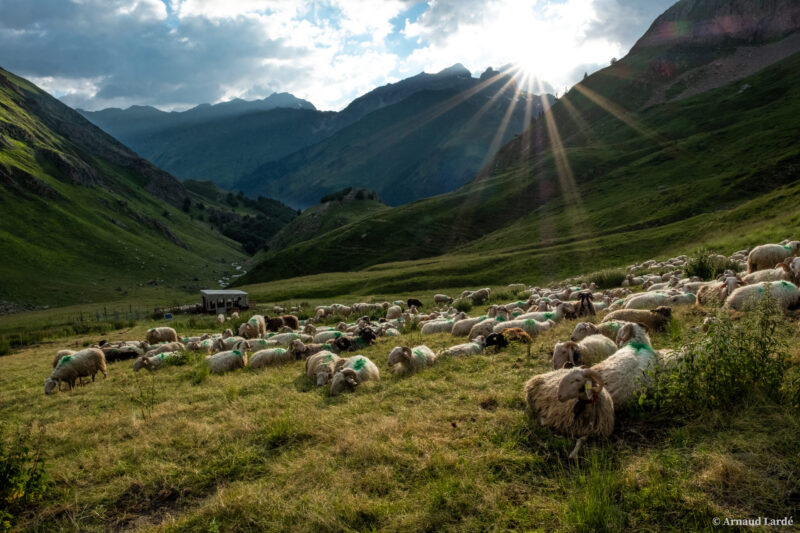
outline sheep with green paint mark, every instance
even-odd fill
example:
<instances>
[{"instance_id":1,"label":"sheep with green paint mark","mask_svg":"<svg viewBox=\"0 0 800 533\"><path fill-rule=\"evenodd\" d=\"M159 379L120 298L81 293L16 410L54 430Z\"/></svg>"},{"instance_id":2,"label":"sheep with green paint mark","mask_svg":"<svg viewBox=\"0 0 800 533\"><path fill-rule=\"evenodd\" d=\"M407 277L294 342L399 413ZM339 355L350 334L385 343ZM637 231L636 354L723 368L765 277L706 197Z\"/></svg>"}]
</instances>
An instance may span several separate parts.
<instances>
[{"instance_id":1,"label":"sheep with green paint mark","mask_svg":"<svg viewBox=\"0 0 800 533\"><path fill-rule=\"evenodd\" d=\"M252 354L249 359L249 366L252 368L263 368L267 366L274 366L295 361L295 355L286 349L277 347L258 351Z\"/></svg>"},{"instance_id":2,"label":"sheep with green paint mark","mask_svg":"<svg viewBox=\"0 0 800 533\"><path fill-rule=\"evenodd\" d=\"M62 383L66 383L71 391L74 387L76 381L82 378L91 376L93 382L96 374L100 372L107 378L107 374L105 356L101 350L96 348L88 348L83 350L61 357L58 363L44 383L44 392L49 395Z\"/></svg>"},{"instance_id":3,"label":"sheep with green paint mark","mask_svg":"<svg viewBox=\"0 0 800 533\"><path fill-rule=\"evenodd\" d=\"M599 374L605 384L606 389L613 399L615 409L619 409L638 399L640 393L647 384L647 372L658 360L658 356L653 348L645 327L640 324L627 324L620 329L616 341L619 349L606 359L592 366L591 369Z\"/></svg>"},{"instance_id":4,"label":"sheep with green paint mark","mask_svg":"<svg viewBox=\"0 0 800 533\"><path fill-rule=\"evenodd\" d=\"M598 325L586 322L582 322L576 325L570 338L571 341L578 342L591 335L599 334L603 335L613 341L615 341L620 328L629 322L619 320L618 322L613 320L608 322L604 322Z\"/></svg>"},{"instance_id":5,"label":"sheep with green paint mark","mask_svg":"<svg viewBox=\"0 0 800 533\"><path fill-rule=\"evenodd\" d=\"M516 328L520 328L533 337L549 329L555 325L555 322L551 319L541 322L530 318L526 319L517 318L518 319L501 322L495 325L492 331L494 333L500 333L507 329Z\"/></svg>"},{"instance_id":6,"label":"sheep with green paint mark","mask_svg":"<svg viewBox=\"0 0 800 533\"><path fill-rule=\"evenodd\" d=\"M168 327L156 327L148 330L146 334L146 342L151 345L163 342L178 342L178 336L174 328Z\"/></svg>"},{"instance_id":7,"label":"sheep with green paint mark","mask_svg":"<svg viewBox=\"0 0 800 533\"><path fill-rule=\"evenodd\" d=\"M210 372L216 374L220 374L224 373L247 366L248 359L247 352L236 350L228 350L206 357L205 360L209 367Z\"/></svg>"},{"instance_id":8,"label":"sheep with green paint mark","mask_svg":"<svg viewBox=\"0 0 800 533\"><path fill-rule=\"evenodd\" d=\"M268 339L255 338L257 339L245 339L241 340L235 345L235 349L250 351L265 349L271 347L277 346L279 343L275 342L271 339L267 340Z\"/></svg>"},{"instance_id":9,"label":"sheep with green paint mark","mask_svg":"<svg viewBox=\"0 0 800 533\"><path fill-rule=\"evenodd\" d=\"M454 322L451 332L451 335L455 337L461 337L468 336L473 326L487 318L488 316L484 315L479 317L468 317Z\"/></svg>"},{"instance_id":10,"label":"sheep with green paint mark","mask_svg":"<svg viewBox=\"0 0 800 533\"><path fill-rule=\"evenodd\" d=\"M439 352L438 357L440 357L444 355L462 357L476 355L480 355L485 348L485 340L483 336L478 336L472 342L452 346L444 349Z\"/></svg>"},{"instance_id":11,"label":"sheep with green paint mark","mask_svg":"<svg viewBox=\"0 0 800 533\"><path fill-rule=\"evenodd\" d=\"M320 344L312 343L307 344L299 339L295 339L289 343L288 349L293 355L296 360L306 359L319 352L331 350L331 345L327 343L318 343Z\"/></svg>"},{"instance_id":12,"label":"sheep with green paint mark","mask_svg":"<svg viewBox=\"0 0 800 533\"><path fill-rule=\"evenodd\" d=\"M252 316L249 320L241 325L239 329L239 335L248 339L257 338L266 334L267 331L265 317L257 314Z\"/></svg>"},{"instance_id":13,"label":"sheep with green paint mark","mask_svg":"<svg viewBox=\"0 0 800 533\"><path fill-rule=\"evenodd\" d=\"M469 331L468 337L471 341L479 336L488 337L492 333L495 326L505 320L499 317L497 318L487 318L473 325Z\"/></svg>"},{"instance_id":14,"label":"sheep with green paint mark","mask_svg":"<svg viewBox=\"0 0 800 533\"><path fill-rule=\"evenodd\" d=\"M219 338L214 341L212 348L212 351L219 351L232 350L237 344L245 339L240 336L233 336L229 337Z\"/></svg>"},{"instance_id":15,"label":"sheep with green paint mark","mask_svg":"<svg viewBox=\"0 0 800 533\"><path fill-rule=\"evenodd\" d=\"M617 351L617 346L614 341L603 335L599 334L595 334L587 336L578 342L573 341L561 342L556 343L552 353L553 369L568 368L585 365L590 365L599 362Z\"/></svg>"},{"instance_id":16,"label":"sheep with green paint mark","mask_svg":"<svg viewBox=\"0 0 800 533\"><path fill-rule=\"evenodd\" d=\"M184 351L186 350L186 346L179 342L170 342L168 343L160 344L147 352L143 356L150 357L157 355L161 353L169 352Z\"/></svg>"},{"instance_id":17,"label":"sheep with green paint mark","mask_svg":"<svg viewBox=\"0 0 800 533\"><path fill-rule=\"evenodd\" d=\"M398 374L403 375L413 373L433 365L437 362L438 356L428 347L423 345L412 348L405 346L396 346L390 353L388 357L388 366L393 369Z\"/></svg>"},{"instance_id":18,"label":"sheep with green paint mark","mask_svg":"<svg viewBox=\"0 0 800 533\"><path fill-rule=\"evenodd\" d=\"M341 331L335 330L323 330L325 331L320 331L314 335L313 340L314 343L325 343L339 338L345 335L345 333Z\"/></svg>"},{"instance_id":19,"label":"sheep with green paint mark","mask_svg":"<svg viewBox=\"0 0 800 533\"><path fill-rule=\"evenodd\" d=\"M791 241L784 244L768 244L757 246L750 251L747 260L747 274L751 274L759 270L767 269L771 269L788 258L800 255L800 241Z\"/></svg>"},{"instance_id":20,"label":"sheep with green paint mark","mask_svg":"<svg viewBox=\"0 0 800 533\"><path fill-rule=\"evenodd\" d=\"M168 362L178 360L183 356L182 352L174 351L162 352L158 354L150 356L144 356L137 358L133 365L133 370L136 372L143 368L151 372L157 370L163 366Z\"/></svg>"},{"instance_id":21,"label":"sheep with green paint mark","mask_svg":"<svg viewBox=\"0 0 800 533\"><path fill-rule=\"evenodd\" d=\"M797 287L793 283L786 281L774 281L772 282L745 286L737 289L729 295L725 302L724 307L741 311L751 309L757 306L760 301L768 292L780 308L784 310L797 307L800 303L800 292Z\"/></svg>"},{"instance_id":22,"label":"sheep with green paint mark","mask_svg":"<svg viewBox=\"0 0 800 533\"><path fill-rule=\"evenodd\" d=\"M566 318L576 318L576 310L574 305L568 302L562 302L557 305L555 311L542 312L538 311L530 311L516 317L517 320L522 320L531 319L540 322L544 322L550 320L554 322L558 322Z\"/></svg>"},{"instance_id":23,"label":"sheep with green paint mark","mask_svg":"<svg viewBox=\"0 0 800 533\"><path fill-rule=\"evenodd\" d=\"M77 352L74 350L65 349L63 350L59 350L56 354L53 360L52 364L52 368L56 368L59 362L64 356L71 355L75 354Z\"/></svg>"},{"instance_id":24,"label":"sheep with green paint mark","mask_svg":"<svg viewBox=\"0 0 800 533\"><path fill-rule=\"evenodd\" d=\"M329 383L333 377L336 366L339 361L346 361L337 355L327 350L323 350L313 354L305 361L305 368L306 376L314 380L317 386L323 386Z\"/></svg>"},{"instance_id":25,"label":"sheep with green paint mark","mask_svg":"<svg viewBox=\"0 0 800 533\"><path fill-rule=\"evenodd\" d=\"M380 373L378 367L370 360L362 355L357 355L346 359L336 362L336 370L331 381L330 396L336 396L346 391L352 391L359 385L367 381L380 381Z\"/></svg>"},{"instance_id":26,"label":"sheep with green paint mark","mask_svg":"<svg viewBox=\"0 0 800 533\"><path fill-rule=\"evenodd\" d=\"M197 352L208 354L211 354L214 348L214 340L210 339L206 339L198 341L191 341L186 344L187 350Z\"/></svg>"}]
</instances>

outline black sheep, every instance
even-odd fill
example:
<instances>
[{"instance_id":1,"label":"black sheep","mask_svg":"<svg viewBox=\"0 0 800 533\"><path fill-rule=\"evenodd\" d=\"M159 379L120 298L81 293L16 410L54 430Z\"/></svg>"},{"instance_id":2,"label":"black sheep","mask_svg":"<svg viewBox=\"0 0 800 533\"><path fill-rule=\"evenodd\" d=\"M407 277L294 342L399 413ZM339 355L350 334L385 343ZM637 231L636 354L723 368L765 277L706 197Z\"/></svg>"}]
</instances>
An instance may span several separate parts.
<instances>
[{"instance_id":1,"label":"black sheep","mask_svg":"<svg viewBox=\"0 0 800 533\"><path fill-rule=\"evenodd\" d=\"M418 299L414 298L410 298L407 300L407 304L409 308L413 306L414 306L418 309L421 309L423 306L422 302Z\"/></svg>"}]
</instances>

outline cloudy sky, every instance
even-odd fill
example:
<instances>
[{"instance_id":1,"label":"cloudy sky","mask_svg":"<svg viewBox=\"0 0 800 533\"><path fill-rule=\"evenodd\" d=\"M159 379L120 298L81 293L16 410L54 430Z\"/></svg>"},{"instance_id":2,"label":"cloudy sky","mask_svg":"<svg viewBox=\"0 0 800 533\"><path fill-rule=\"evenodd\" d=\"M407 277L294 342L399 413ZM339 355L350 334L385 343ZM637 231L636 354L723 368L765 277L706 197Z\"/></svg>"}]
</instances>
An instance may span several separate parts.
<instances>
[{"instance_id":1,"label":"cloudy sky","mask_svg":"<svg viewBox=\"0 0 800 533\"><path fill-rule=\"evenodd\" d=\"M625 54L655 18L675 0L294 0L0 0L0 66L31 80L72 106L92 109L148 104L164 109L184 109L203 102L215 103L235 98L254 99L285 91L309 100L319 108L337 110L369 89L422 72L435 72L460 61L476 75L488 67L516 63L559 90L579 80L584 71L592 71Z\"/></svg>"}]
</instances>

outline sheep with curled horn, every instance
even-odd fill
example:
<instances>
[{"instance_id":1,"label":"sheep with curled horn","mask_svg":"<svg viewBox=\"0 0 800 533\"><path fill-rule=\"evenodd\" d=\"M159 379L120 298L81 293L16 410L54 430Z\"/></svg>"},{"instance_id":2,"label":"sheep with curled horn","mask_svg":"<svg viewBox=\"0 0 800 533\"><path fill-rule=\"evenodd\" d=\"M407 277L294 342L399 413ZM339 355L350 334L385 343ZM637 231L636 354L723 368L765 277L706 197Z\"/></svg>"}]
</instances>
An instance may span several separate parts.
<instances>
[{"instance_id":1,"label":"sheep with curled horn","mask_svg":"<svg viewBox=\"0 0 800 533\"><path fill-rule=\"evenodd\" d=\"M579 302L575 317L592 316L596 315L596 310L593 301L594 297L592 292L588 290L583 290L578 295Z\"/></svg>"},{"instance_id":2,"label":"sheep with curled horn","mask_svg":"<svg viewBox=\"0 0 800 533\"><path fill-rule=\"evenodd\" d=\"M346 359L341 359L335 362L334 368L335 372L331 381L330 395L335 396L346 391L352 391L361 384L367 381L380 381L380 373L378 367L369 359L360 354Z\"/></svg>"}]
</instances>

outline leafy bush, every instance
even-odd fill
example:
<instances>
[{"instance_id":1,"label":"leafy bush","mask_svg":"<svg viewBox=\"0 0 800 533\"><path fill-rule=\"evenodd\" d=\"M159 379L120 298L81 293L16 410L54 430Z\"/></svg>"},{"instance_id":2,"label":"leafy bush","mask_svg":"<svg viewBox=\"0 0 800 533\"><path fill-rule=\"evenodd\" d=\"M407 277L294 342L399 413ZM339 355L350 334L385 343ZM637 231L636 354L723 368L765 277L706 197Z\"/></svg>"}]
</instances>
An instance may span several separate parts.
<instances>
[{"instance_id":1,"label":"leafy bush","mask_svg":"<svg viewBox=\"0 0 800 533\"><path fill-rule=\"evenodd\" d=\"M714 256L718 255L709 250L704 248L700 248L688 259L685 270L688 277L696 276L704 280L709 280L714 279L720 274L727 270L739 271L739 264L727 258L723 260Z\"/></svg>"},{"instance_id":2,"label":"leafy bush","mask_svg":"<svg viewBox=\"0 0 800 533\"><path fill-rule=\"evenodd\" d=\"M646 407L656 408L672 414L699 413L707 409L734 405L749 396L759 393L776 400L782 399L782 382L788 363L785 343L781 340L784 335L784 317L771 297L764 297L755 311L737 323L727 315L720 313L710 325L707 334L684 345L680 350L684 355L668 362L649 372L649 387L640 402Z\"/></svg>"},{"instance_id":3,"label":"leafy bush","mask_svg":"<svg viewBox=\"0 0 800 533\"><path fill-rule=\"evenodd\" d=\"M0 504L0 531L8 531L13 527L15 515L27 509L33 503L41 499L48 489L48 481L44 463L41 456L42 444L41 440L33 442L28 433L20 431L15 438L7 439L4 431L0 431Z\"/></svg>"},{"instance_id":4,"label":"leafy bush","mask_svg":"<svg viewBox=\"0 0 800 533\"><path fill-rule=\"evenodd\" d=\"M460 312L470 312L473 307L472 301L468 299L464 298L460 298L454 301L453 307Z\"/></svg>"},{"instance_id":5,"label":"leafy bush","mask_svg":"<svg viewBox=\"0 0 800 533\"><path fill-rule=\"evenodd\" d=\"M589 275L584 279L588 283L595 283L599 289L609 289L619 287L626 278L626 274L624 270L620 269L606 269Z\"/></svg>"}]
</instances>

